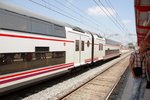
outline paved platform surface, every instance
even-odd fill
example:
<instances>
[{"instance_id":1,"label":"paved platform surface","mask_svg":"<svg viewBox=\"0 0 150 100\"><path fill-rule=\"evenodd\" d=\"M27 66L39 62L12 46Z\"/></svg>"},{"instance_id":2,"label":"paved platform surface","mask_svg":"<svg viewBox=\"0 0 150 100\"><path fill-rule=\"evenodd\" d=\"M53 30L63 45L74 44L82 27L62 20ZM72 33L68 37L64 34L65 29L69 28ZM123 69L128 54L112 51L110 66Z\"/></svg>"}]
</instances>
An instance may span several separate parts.
<instances>
[{"instance_id":1,"label":"paved platform surface","mask_svg":"<svg viewBox=\"0 0 150 100\"><path fill-rule=\"evenodd\" d=\"M132 85L132 79L131 72L128 78L128 81L127 81L125 89L124 88L123 94L121 100L129 100L129 97L131 93ZM150 100L150 89L146 89L145 93L144 98L143 100Z\"/></svg>"}]
</instances>

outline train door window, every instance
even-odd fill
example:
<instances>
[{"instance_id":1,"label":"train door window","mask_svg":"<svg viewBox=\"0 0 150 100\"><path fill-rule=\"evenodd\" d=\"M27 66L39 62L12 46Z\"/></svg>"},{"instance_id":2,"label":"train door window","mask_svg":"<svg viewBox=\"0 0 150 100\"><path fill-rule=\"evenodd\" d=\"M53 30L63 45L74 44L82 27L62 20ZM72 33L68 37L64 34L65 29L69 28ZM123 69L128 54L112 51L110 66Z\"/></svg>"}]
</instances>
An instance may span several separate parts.
<instances>
[{"instance_id":1,"label":"train door window","mask_svg":"<svg viewBox=\"0 0 150 100\"><path fill-rule=\"evenodd\" d=\"M99 44L99 50L101 50L101 44Z\"/></svg>"},{"instance_id":2,"label":"train door window","mask_svg":"<svg viewBox=\"0 0 150 100\"><path fill-rule=\"evenodd\" d=\"M81 51L84 51L84 41L81 41Z\"/></svg>"},{"instance_id":3,"label":"train door window","mask_svg":"<svg viewBox=\"0 0 150 100\"><path fill-rule=\"evenodd\" d=\"M79 40L76 40L75 47L75 51L79 51Z\"/></svg>"},{"instance_id":4,"label":"train door window","mask_svg":"<svg viewBox=\"0 0 150 100\"><path fill-rule=\"evenodd\" d=\"M101 50L103 50L103 44L101 44Z\"/></svg>"},{"instance_id":5,"label":"train door window","mask_svg":"<svg viewBox=\"0 0 150 100\"><path fill-rule=\"evenodd\" d=\"M90 42L88 40L87 42L87 47L91 46L90 45Z\"/></svg>"},{"instance_id":6,"label":"train door window","mask_svg":"<svg viewBox=\"0 0 150 100\"><path fill-rule=\"evenodd\" d=\"M99 46L99 50L103 50L103 44L100 43Z\"/></svg>"}]
</instances>

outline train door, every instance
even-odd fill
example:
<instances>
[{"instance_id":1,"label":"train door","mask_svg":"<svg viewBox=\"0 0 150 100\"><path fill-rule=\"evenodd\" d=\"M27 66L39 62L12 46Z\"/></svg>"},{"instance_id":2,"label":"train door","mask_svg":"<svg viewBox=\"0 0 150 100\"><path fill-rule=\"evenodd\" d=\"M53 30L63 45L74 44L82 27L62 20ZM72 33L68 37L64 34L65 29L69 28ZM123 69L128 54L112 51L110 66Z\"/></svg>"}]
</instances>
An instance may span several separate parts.
<instances>
[{"instance_id":1,"label":"train door","mask_svg":"<svg viewBox=\"0 0 150 100\"><path fill-rule=\"evenodd\" d=\"M74 60L75 66L80 66L81 58L80 54L81 56L81 36L78 34L77 33L75 40L75 51Z\"/></svg>"},{"instance_id":2,"label":"train door","mask_svg":"<svg viewBox=\"0 0 150 100\"><path fill-rule=\"evenodd\" d=\"M90 39L90 37L86 35L79 35L78 38L78 40L76 40L75 47L76 51L75 49L75 63L78 63L77 67L79 65L84 65L86 63L86 59L90 59L91 61L91 48L90 47L86 47L86 45L85 45Z\"/></svg>"},{"instance_id":3,"label":"train door","mask_svg":"<svg viewBox=\"0 0 150 100\"><path fill-rule=\"evenodd\" d=\"M85 59L87 55L86 53L87 49L85 49L85 42L88 42L86 41L88 37L84 35L82 35L80 36L81 40L80 42L81 44L80 49L81 47L80 56L80 61L81 65L85 64Z\"/></svg>"}]
</instances>

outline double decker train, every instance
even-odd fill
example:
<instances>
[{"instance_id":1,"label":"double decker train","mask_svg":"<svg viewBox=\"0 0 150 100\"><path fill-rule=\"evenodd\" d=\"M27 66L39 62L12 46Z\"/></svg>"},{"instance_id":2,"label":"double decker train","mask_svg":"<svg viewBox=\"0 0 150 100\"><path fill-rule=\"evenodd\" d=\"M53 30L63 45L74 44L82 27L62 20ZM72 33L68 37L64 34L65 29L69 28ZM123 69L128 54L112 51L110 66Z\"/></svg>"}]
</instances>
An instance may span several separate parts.
<instances>
[{"instance_id":1,"label":"double decker train","mask_svg":"<svg viewBox=\"0 0 150 100\"><path fill-rule=\"evenodd\" d=\"M37 14L31 12L24 9L18 8L12 5L5 3L1 3L0 6L0 94L6 92L19 87L47 79L56 75L68 72L69 70L82 65L91 64L95 62L100 61L106 60L120 55L120 43L104 38L95 33L89 32L91 31L84 30L78 27L64 23L56 21L44 16Z\"/></svg>"}]
</instances>

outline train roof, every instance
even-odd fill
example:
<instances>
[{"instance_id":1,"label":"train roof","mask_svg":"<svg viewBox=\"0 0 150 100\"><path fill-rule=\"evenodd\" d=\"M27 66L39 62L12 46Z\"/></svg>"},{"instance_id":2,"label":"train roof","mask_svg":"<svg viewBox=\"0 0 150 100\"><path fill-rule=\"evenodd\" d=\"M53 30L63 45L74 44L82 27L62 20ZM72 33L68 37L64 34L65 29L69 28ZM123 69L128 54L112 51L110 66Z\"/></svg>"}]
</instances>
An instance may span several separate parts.
<instances>
[{"instance_id":1,"label":"train roof","mask_svg":"<svg viewBox=\"0 0 150 100\"><path fill-rule=\"evenodd\" d=\"M103 37L97 34L81 28L76 26L74 26L64 22L52 19L46 16L44 16L40 14L34 12L30 10L26 9L23 8L8 2L6 1L8 0L1 0L0 3L0 9L2 9L14 12L20 14L31 17L39 19L45 21L59 25L69 27L73 29L74 30L76 30L83 33L86 32L90 34L96 35L100 38L105 39Z\"/></svg>"},{"instance_id":2,"label":"train roof","mask_svg":"<svg viewBox=\"0 0 150 100\"><path fill-rule=\"evenodd\" d=\"M64 22L55 20L50 18L46 16L44 16L40 14L39 14L27 9L25 9L16 5L10 3L5 0L1 0L0 3L0 8L6 10L14 12L20 14L31 17L39 19L45 21L59 25L63 26L72 27L76 27L74 26L73 26Z\"/></svg>"}]
</instances>

